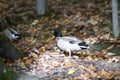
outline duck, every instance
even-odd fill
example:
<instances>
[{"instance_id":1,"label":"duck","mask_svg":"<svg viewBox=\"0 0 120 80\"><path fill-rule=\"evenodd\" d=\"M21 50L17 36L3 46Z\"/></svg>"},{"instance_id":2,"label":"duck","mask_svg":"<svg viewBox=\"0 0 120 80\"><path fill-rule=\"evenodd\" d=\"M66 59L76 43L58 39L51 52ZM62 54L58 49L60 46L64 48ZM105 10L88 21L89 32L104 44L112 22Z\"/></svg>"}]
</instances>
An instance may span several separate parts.
<instances>
[{"instance_id":1,"label":"duck","mask_svg":"<svg viewBox=\"0 0 120 80\"><path fill-rule=\"evenodd\" d=\"M18 31L11 28L8 28L4 30L4 34L12 41L13 40L20 39L20 38L21 34L20 36L19 32L16 32Z\"/></svg>"},{"instance_id":2,"label":"duck","mask_svg":"<svg viewBox=\"0 0 120 80\"><path fill-rule=\"evenodd\" d=\"M12 41L13 40L20 39L21 37L21 36L18 30L16 30L12 28L11 27L11 22L10 17L7 16L5 19L7 26L5 30L3 31L6 36Z\"/></svg>"},{"instance_id":3,"label":"duck","mask_svg":"<svg viewBox=\"0 0 120 80\"><path fill-rule=\"evenodd\" d=\"M74 36L62 36L62 31L61 33L60 28L59 30L58 28L54 30L54 35L56 38L56 43L57 47L61 50L69 53L69 57L71 57L71 52L73 51L77 51L91 48L89 46L89 45L82 40Z\"/></svg>"}]
</instances>

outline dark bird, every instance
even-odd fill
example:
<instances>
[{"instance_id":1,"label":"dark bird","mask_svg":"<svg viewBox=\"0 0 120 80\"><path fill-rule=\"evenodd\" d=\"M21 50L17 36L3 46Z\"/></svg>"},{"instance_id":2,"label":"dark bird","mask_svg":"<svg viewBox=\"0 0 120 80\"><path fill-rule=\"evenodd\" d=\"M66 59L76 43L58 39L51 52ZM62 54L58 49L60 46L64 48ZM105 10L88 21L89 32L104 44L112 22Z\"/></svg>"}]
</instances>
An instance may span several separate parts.
<instances>
[{"instance_id":1,"label":"dark bird","mask_svg":"<svg viewBox=\"0 0 120 80\"><path fill-rule=\"evenodd\" d=\"M8 16L6 16L5 19L8 26L11 26L12 23L10 17Z\"/></svg>"},{"instance_id":2,"label":"dark bird","mask_svg":"<svg viewBox=\"0 0 120 80\"><path fill-rule=\"evenodd\" d=\"M4 30L4 34L11 40L19 39L21 36L18 30L16 30L12 28L11 27L11 21L10 17L6 16L8 17L5 17L6 22L7 26L8 27Z\"/></svg>"}]
</instances>

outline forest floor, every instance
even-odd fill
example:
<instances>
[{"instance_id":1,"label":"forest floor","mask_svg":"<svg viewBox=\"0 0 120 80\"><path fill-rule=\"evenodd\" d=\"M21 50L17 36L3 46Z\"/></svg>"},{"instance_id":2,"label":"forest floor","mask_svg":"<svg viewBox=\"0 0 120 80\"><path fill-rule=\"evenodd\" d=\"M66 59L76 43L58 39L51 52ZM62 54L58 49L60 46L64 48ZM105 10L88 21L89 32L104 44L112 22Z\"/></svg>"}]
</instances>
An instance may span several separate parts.
<instances>
[{"instance_id":1,"label":"forest floor","mask_svg":"<svg viewBox=\"0 0 120 80\"><path fill-rule=\"evenodd\" d=\"M0 14L1 12L0 18L5 18L3 17L8 16L11 18L12 22L12 27L17 28L19 29L22 36L23 37L19 40L12 43L22 52L28 56L18 60L14 63L7 63L7 64L12 66L17 70L14 72L19 72L28 74L34 76L36 76L42 79L51 80L64 80L62 79L71 80L86 80L91 79L89 80L104 79L115 79L119 78L120 80L120 72L119 74L120 68L120 40L119 38L115 38L113 37L112 26L112 17L111 2L106 0L107 1L81 0L48 0L49 10L47 14L42 16L38 16L36 13L36 1L32 0L25 1L21 0L17 0L5 1L2 0L0 3L1 8L0 9ZM83 40L91 46L90 50L79 51L77 52L73 52L72 57L73 58L68 58L68 54L59 50L56 46L55 41L55 39L53 39L54 34L53 36L54 30L56 28L60 28L64 36L71 35L75 36Z\"/></svg>"}]
</instances>

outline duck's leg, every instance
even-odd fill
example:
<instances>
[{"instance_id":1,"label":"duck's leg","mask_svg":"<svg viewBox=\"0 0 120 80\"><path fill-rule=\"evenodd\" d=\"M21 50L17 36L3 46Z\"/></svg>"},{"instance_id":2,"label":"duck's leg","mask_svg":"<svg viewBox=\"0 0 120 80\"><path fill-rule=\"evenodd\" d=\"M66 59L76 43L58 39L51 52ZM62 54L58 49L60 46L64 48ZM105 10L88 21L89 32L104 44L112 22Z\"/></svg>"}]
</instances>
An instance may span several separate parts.
<instances>
[{"instance_id":1,"label":"duck's leg","mask_svg":"<svg viewBox=\"0 0 120 80\"><path fill-rule=\"evenodd\" d=\"M71 51L69 51L69 58L71 58Z\"/></svg>"}]
</instances>

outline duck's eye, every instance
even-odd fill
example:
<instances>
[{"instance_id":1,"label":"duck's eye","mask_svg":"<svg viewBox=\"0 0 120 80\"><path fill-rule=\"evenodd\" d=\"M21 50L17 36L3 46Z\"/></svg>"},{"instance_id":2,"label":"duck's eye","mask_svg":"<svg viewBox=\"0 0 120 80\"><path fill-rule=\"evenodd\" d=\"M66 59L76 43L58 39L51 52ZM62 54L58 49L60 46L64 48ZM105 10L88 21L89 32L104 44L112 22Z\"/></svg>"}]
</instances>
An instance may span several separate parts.
<instances>
[{"instance_id":1,"label":"duck's eye","mask_svg":"<svg viewBox=\"0 0 120 80\"><path fill-rule=\"evenodd\" d=\"M69 41L69 43L73 44L75 42L73 41Z\"/></svg>"}]
</instances>

